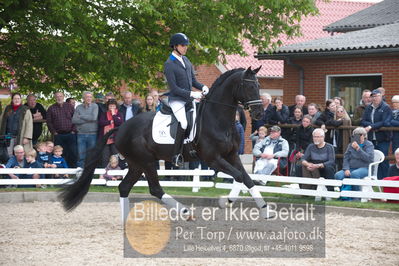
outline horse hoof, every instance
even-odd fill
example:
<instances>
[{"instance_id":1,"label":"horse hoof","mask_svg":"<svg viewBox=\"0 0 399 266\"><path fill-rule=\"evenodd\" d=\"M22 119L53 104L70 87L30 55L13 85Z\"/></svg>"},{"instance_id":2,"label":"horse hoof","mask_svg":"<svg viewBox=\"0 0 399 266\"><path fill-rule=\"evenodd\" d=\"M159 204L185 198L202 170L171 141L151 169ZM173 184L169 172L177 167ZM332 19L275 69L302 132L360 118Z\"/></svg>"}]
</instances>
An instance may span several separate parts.
<instances>
[{"instance_id":1,"label":"horse hoof","mask_svg":"<svg viewBox=\"0 0 399 266\"><path fill-rule=\"evenodd\" d=\"M77 179L78 179L82 176L83 170L81 167L78 167L76 170L76 174L75 174Z\"/></svg>"},{"instance_id":2,"label":"horse hoof","mask_svg":"<svg viewBox=\"0 0 399 266\"><path fill-rule=\"evenodd\" d=\"M182 155L180 154L173 156L172 161L174 165L175 166L179 168L183 168L184 166L184 160Z\"/></svg>"},{"instance_id":3,"label":"horse hoof","mask_svg":"<svg viewBox=\"0 0 399 266\"><path fill-rule=\"evenodd\" d=\"M271 219L275 217L275 214L270 211L269 206L267 206L265 207L260 209L260 214L261 218L266 219Z\"/></svg>"},{"instance_id":4,"label":"horse hoof","mask_svg":"<svg viewBox=\"0 0 399 266\"><path fill-rule=\"evenodd\" d=\"M194 215L189 212L185 212L181 214L181 218L186 221L194 221L195 219Z\"/></svg>"},{"instance_id":5,"label":"horse hoof","mask_svg":"<svg viewBox=\"0 0 399 266\"><path fill-rule=\"evenodd\" d=\"M195 217L193 215L189 215L186 219L186 221L195 221Z\"/></svg>"},{"instance_id":6,"label":"horse hoof","mask_svg":"<svg viewBox=\"0 0 399 266\"><path fill-rule=\"evenodd\" d=\"M228 207L232 207L233 203L234 202L229 202L228 197L226 196L221 196L219 199L218 203L220 208L223 209Z\"/></svg>"}]
</instances>

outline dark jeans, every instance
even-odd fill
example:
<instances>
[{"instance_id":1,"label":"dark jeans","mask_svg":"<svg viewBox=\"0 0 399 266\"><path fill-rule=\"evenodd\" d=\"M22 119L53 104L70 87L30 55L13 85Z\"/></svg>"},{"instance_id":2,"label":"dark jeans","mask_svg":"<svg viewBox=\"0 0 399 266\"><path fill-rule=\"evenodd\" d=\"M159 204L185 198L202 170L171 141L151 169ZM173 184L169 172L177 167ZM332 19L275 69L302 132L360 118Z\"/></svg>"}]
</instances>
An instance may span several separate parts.
<instances>
[{"instance_id":1,"label":"dark jeans","mask_svg":"<svg viewBox=\"0 0 399 266\"><path fill-rule=\"evenodd\" d=\"M379 164L378 168L378 172L377 176L379 180L384 178L388 176L389 163L388 160L384 160L383 162ZM372 141L372 142L374 145L375 149L381 151L386 156L388 155L390 143L389 141L380 142L376 141Z\"/></svg>"},{"instance_id":2,"label":"dark jeans","mask_svg":"<svg viewBox=\"0 0 399 266\"><path fill-rule=\"evenodd\" d=\"M394 154L397 148L398 150L399 146L399 132L395 132L393 133L392 142L392 153Z\"/></svg>"},{"instance_id":3,"label":"dark jeans","mask_svg":"<svg viewBox=\"0 0 399 266\"><path fill-rule=\"evenodd\" d=\"M95 147L97 138L97 134L77 134L77 146L79 155L79 159L77 164L78 166L83 168L84 167L84 163L86 156L87 152L92 148Z\"/></svg>"},{"instance_id":4,"label":"dark jeans","mask_svg":"<svg viewBox=\"0 0 399 266\"><path fill-rule=\"evenodd\" d=\"M55 145L59 145L63 147L63 156L67 162L68 166L71 168L76 168L77 158L77 149L76 134L68 133L66 134L58 134L54 136L54 141Z\"/></svg>"}]
</instances>

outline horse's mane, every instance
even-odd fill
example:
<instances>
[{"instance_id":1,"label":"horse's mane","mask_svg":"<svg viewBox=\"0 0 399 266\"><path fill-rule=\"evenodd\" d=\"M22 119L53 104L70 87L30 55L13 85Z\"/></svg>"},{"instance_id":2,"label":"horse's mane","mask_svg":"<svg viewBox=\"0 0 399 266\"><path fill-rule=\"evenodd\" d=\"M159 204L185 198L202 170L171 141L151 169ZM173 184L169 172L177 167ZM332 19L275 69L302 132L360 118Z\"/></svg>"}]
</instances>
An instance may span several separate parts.
<instances>
[{"instance_id":1,"label":"horse's mane","mask_svg":"<svg viewBox=\"0 0 399 266\"><path fill-rule=\"evenodd\" d=\"M228 77L239 71L243 71L245 69L243 68L237 68L228 71L219 76L212 85L211 87L211 91L215 88L219 87Z\"/></svg>"}]
</instances>

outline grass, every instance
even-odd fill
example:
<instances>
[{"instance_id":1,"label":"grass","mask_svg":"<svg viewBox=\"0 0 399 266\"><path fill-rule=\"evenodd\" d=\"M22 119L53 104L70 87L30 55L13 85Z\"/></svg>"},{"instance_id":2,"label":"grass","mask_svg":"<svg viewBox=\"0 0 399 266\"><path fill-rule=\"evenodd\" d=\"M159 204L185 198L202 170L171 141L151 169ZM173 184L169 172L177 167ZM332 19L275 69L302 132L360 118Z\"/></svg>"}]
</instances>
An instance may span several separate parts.
<instances>
[{"instance_id":1,"label":"grass","mask_svg":"<svg viewBox=\"0 0 399 266\"><path fill-rule=\"evenodd\" d=\"M313 197L273 193L261 193L268 201L276 202L301 204L302 203L311 203L329 206L346 207L357 208L372 209L392 211L399 211L399 204L375 201L365 203L349 201L342 201L334 199L330 201L315 202ZM163 187L164 191L170 195L181 196L210 197L217 197L228 194L228 190L213 188L201 188L199 192L193 193L191 188L183 188ZM38 191L42 192L47 191L57 191L60 189L56 187L49 187L45 189L35 188L8 188L0 189L0 192L7 192ZM117 187L96 186L91 186L89 191L92 192L118 193L119 192ZM145 194L149 194L148 187L133 187L131 193ZM244 196L249 196L249 194L241 194Z\"/></svg>"}]
</instances>

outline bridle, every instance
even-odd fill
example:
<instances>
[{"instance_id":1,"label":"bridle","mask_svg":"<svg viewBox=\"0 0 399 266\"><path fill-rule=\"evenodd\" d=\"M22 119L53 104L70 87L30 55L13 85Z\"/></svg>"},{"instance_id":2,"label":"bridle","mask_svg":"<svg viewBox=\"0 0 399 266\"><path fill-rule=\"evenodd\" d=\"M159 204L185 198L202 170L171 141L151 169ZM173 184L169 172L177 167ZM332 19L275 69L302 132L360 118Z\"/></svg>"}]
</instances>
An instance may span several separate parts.
<instances>
[{"instance_id":1,"label":"bridle","mask_svg":"<svg viewBox=\"0 0 399 266\"><path fill-rule=\"evenodd\" d=\"M262 105L262 101L259 99L257 100L251 100L244 102L240 102L244 107L245 111L246 110L250 109L251 106L260 105ZM244 86L244 81L249 82L254 82L259 88L259 83L257 79L254 80L250 79L246 79L242 78L240 84L240 85L237 90L240 91L245 91L246 94L246 90L243 90Z\"/></svg>"},{"instance_id":2,"label":"bridle","mask_svg":"<svg viewBox=\"0 0 399 266\"><path fill-rule=\"evenodd\" d=\"M202 100L205 104L200 108L196 118L196 122L199 126L198 133L197 137L196 135L195 145L198 145L199 139L198 135L199 136L201 135L202 127L203 116L202 113L205 107L206 103L209 103L221 105L233 108L235 111L237 108L237 106L220 102L213 101L208 98L213 94L214 90L213 90L204 98ZM245 72L243 71L240 78L240 85L236 87L235 92L234 90L233 95L236 99L238 97L236 96L237 90L241 92L244 87L244 82L255 82L258 86L259 88L259 83L257 79L254 80L250 79L245 79L244 76ZM262 105L262 101L260 100L248 100L250 101L242 102L238 102L243 105L245 110L247 110L252 106L258 105Z\"/></svg>"},{"instance_id":3,"label":"bridle","mask_svg":"<svg viewBox=\"0 0 399 266\"><path fill-rule=\"evenodd\" d=\"M233 93L233 97L237 98L237 91L240 92L244 91L247 94L246 90L244 90L244 82L253 82L257 84L259 87L259 83L257 79L251 80L253 79L247 79L243 77L245 73L245 71L243 71L241 75L239 87L238 85ZM259 105L262 105L262 101L260 99L258 100L251 100L244 102L239 101L238 103L242 105L246 111L247 110L252 106ZM206 96L202 101L227 106L235 109L238 108L234 105L232 105L220 102L213 101L209 99L208 100L209 94L207 98Z\"/></svg>"}]
</instances>

